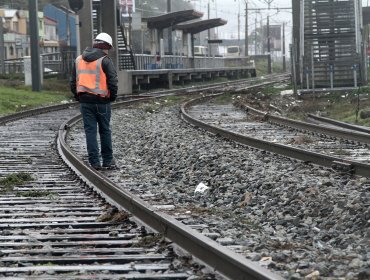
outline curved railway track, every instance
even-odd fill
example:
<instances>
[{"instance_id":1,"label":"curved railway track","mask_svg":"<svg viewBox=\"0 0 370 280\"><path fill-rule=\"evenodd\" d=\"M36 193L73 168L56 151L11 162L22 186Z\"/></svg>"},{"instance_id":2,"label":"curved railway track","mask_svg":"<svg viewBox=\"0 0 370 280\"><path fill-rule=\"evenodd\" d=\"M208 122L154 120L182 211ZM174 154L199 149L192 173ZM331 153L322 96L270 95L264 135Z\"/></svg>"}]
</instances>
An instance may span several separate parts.
<instances>
[{"instance_id":1,"label":"curved railway track","mask_svg":"<svg viewBox=\"0 0 370 280\"><path fill-rule=\"evenodd\" d=\"M249 261L164 214L137 198L119 188L108 179L91 169L71 151L65 141L67 131L78 120L78 116L67 121L71 115L78 113L77 108L69 105L63 105L1 118L0 123L3 127L0 134L2 160L0 164L0 177L2 181L0 222L1 238L0 244L1 260L0 274L3 279L108 279L186 279L192 275L196 275L205 279L213 279L215 275L206 270L202 272L203 266L190 261L188 255L180 257L173 253L174 249L162 237L168 238L174 241L218 272L232 279L276 279L280 277ZM5 183L11 174L20 176L31 175L25 182L19 182L9 186ZM148 226L161 234L154 234L144 226ZM58 130L59 137L55 142L55 134ZM56 149L62 154L62 160L57 153ZM122 106L121 102L114 107ZM130 210L129 215L124 209Z\"/></svg>"},{"instance_id":2,"label":"curved railway track","mask_svg":"<svg viewBox=\"0 0 370 280\"><path fill-rule=\"evenodd\" d=\"M115 176L109 172L97 173L86 166L81 158L75 155L65 142L66 136L72 126L78 123L78 117L67 119L78 111L69 104L45 109L41 112L36 110L0 119L3 128L0 135L2 158L0 165L0 180L16 172L32 173L32 180L1 190L0 230L1 234L0 248L1 260L0 274L3 279L120 279L186 279L196 276L211 279L219 277L196 262L189 263L189 254L182 257L173 253L175 247L170 245L162 237L167 237L206 263L215 270L233 279L279 279L279 276L266 270L208 239L194 230L202 225L185 226L135 196L123 190L126 186L118 185L105 177ZM239 123L242 117L228 111L219 112L219 106L217 112L213 112L213 117L218 116L217 125L221 124L219 117L227 118L233 115L232 124ZM341 159L337 166L361 174L360 168L342 164L349 161ZM242 91L253 86L244 84L234 86L234 91ZM218 92L217 88L209 87L203 91ZM196 113L199 107L192 112L207 117L203 108L201 114ZM295 140L299 135L295 131L291 137ZM273 81L269 81L255 86L260 87ZM126 103L117 103L114 107L120 107ZM59 138L55 142L55 134L58 130ZM13 140L9 142L9 132L13 135ZM356 139L352 139L350 145L355 145ZM55 123L56 119L60 120L63 124ZM63 154L61 159L56 150ZM154 229L159 235L152 232L150 228ZM308 130L300 126L299 130ZM279 121L268 119L274 123Z\"/></svg>"},{"instance_id":3,"label":"curved railway track","mask_svg":"<svg viewBox=\"0 0 370 280\"><path fill-rule=\"evenodd\" d=\"M366 279L366 225L369 215L368 195L369 183L365 178L356 178L350 174L335 172L328 169L236 144L188 125L179 119L178 108L165 106L167 99L140 106L133 106L116 111L113 122L117 155L122 169L117 171L103 171L102 173L123 188L129 190L149 203L155 208L167 213L183 223L189 225L223 245L271 269L288 278L292 276L298 279L318 275L323 277L337 276ZM79 145L84 134L80 124L73 128L69 142L73 150L83 159L85 153L84 148ZM210 191L203 195L194 196L194 188L200 181L210 186ZM164 108L153 111L153 106L163 104ZM227 114L216 112L217 116L223 114L226 119Z\"/></svg>"},{"instance_id":4,"label":"curved railway track","mask_svg":"<svg viewBox=\"0 0 370 280\"><path fill-rule=\"evenodd\" d=\"M0 202L0 248L1 260L0 275L3 279L123 279L187 279L190 275L198 273L199 268L189 266L180 258L175 256L171 247L158 236L148 233L145 229L132 221L127 213L110 206L96 191L90 188L65 165L56 151L55 135L61 125L54 120L66 120L78 112L75 107L51 112L20 119L2 127L0 135L2 159L0 163L0 172L2 183ZM32 175L26 182L10 185L4 184L9 175L16 175L21 173Z\"/></svg>"},{"instance_id":5,"label":"curved railway track","mask_svg":"<svg viewBox=\"0 0 370 280\"><path fill-rule=\"evenodd\" d=\"M182 106L182 115L186 120L195 125L214 133L243 144L295 158L306 162L310 162L342 171L346 171L363 176L370 177L370 151L368 147L370 140L370 134L349 126L346 128L317 125L289 119L277 116L260 111L239 103L236 105L242 110L237 110L234 105L230 104L219 105L214 103L215 98L220 95L214 95L192 100Z\"/></svg>"}]
</instances>

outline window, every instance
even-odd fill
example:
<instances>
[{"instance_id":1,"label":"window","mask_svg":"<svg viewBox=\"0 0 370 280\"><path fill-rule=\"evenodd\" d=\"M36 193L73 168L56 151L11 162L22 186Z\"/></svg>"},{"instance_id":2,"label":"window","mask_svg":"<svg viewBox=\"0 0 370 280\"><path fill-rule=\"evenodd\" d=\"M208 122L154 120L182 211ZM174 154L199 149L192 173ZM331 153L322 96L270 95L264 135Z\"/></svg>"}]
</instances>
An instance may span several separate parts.
<instances>
[{"instance_id":1,"label":"window","mask_svg":"<svg viewBox=\"0 0 370 280\"><path fill-rule=\"evenodd\" d=\"M19 32L18 22L13 22L13 31L18 32Z\"/></svg>"},{"instance_id":2,"label":"window","mask_svg":"<svg viewBox=\"0 0 370 280\"><path fill-rule=\"evenodd\" d=\"M14 56L14 47L12 46L10 46L9 49L10 56Z\"/></svg>"}]
</instances>

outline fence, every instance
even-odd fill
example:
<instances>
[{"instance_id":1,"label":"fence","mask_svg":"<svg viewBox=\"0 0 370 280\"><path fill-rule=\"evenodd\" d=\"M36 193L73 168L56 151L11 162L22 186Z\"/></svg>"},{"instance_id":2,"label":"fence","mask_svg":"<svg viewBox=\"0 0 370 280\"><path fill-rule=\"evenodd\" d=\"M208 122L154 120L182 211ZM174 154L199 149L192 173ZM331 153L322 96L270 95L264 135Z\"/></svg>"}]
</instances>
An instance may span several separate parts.
<instances>
[{"instance_id":1,"label":"fence","mask_svg":"<svg viewBox=\"0 0 370 280\"><path fill-rule=\"evenodd\" d=\"M137 70L164 69L171 69L194 68L198 69L203 68L215 68L236 67L240 67L249 66L254 67L253 62L247 57L235 57L231 58L225 57L197 57L177 56L167 55L159 58L155 55L148 55L136 54L135 57L135 61L137 66Z\"/></svg>"},{"instance_id":2,"label":"fence","mask_svg":"<svg viewBox=\"0 0 370 280\"><path fill-rule=\"evenodd\" d=\"M70 73L73 62L75 58L75 52L67 52L49 53L41 55L41 66L45 74L52 73ZM19 58L17 59L10 59L4 60L4 68L3 72L6 74L15 73L24 73L24 58Z\"/></svg>"},{"instance_id":3,"label":"fence","mask_svg":"<svg viewBox=\"0 0 370 280\"><path fill-rule=\"evenodd\" d=\"M136 54L135 59L137 70L165 69L208 68L244 67L247 66L254 67L254 63L247 57L235 57L231 58L225 57L197 57L175 56L171 56L167 55L159 58L158 56L153 55ZM69 52L42 54L42 68L45 74L50 73L57 73L65 75L66 77L70 74L75 56L75 52L67 51ZM24 73L24 65L23 58L17 59L9 59L4 61L4 73Z\"/></svg>"}]
</instances>

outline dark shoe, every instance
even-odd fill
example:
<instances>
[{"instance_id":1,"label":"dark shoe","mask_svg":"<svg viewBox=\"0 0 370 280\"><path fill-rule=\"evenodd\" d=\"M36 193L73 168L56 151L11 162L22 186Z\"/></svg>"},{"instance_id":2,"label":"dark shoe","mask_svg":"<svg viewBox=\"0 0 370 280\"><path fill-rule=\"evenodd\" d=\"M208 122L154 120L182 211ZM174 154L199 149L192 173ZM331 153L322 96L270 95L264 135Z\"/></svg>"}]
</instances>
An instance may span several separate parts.
<instances>
[{"instance_id":1,"label":"dark shoe","mask_svg":"<svg viewBox=\"0 0 370 280\"><path fill-rule=\"evenodd\" d=\"M99 165L91 165L92 168L98 171L103 169L102 168L100 165Z\"/></svg>"},{"instance_id":2,"label":"dark shoe","mask_svg":"<svg viewBox=\"0 0 370 280\"><path fill-rule=\"evenodd\" d=\"M111 163L107 164L103 164L103 168L109 170L113 170L118 169L118 167L115 162L114 159Z\"/></svg>"}]
</instances>

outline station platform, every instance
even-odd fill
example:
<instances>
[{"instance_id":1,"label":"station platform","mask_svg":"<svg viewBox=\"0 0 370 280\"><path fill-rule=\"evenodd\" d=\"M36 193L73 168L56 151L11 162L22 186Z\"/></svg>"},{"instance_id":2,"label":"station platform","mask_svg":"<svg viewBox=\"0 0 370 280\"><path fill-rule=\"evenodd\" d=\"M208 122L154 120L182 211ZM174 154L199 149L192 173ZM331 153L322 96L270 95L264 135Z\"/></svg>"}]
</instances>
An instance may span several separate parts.
<instances>
[{"instance_id":1,"label":"station platform","mask_svg":"<svg viewBox=\"0 0 370 280\"><path fill-rule=\"evenodd\" d=\"M157 83L164 84L168 89L172 89L174 84L178 84L183 85L185 82L211 80L220 77L226 77L232 79L247 78L256 76L256 67L249 66L239 67L209 68L204 68L166 69L140 70L127 70L118 72L119 88L119 94L128 95L141 90L143 86L148 86Z\"/></svg>"}]
</instances>

